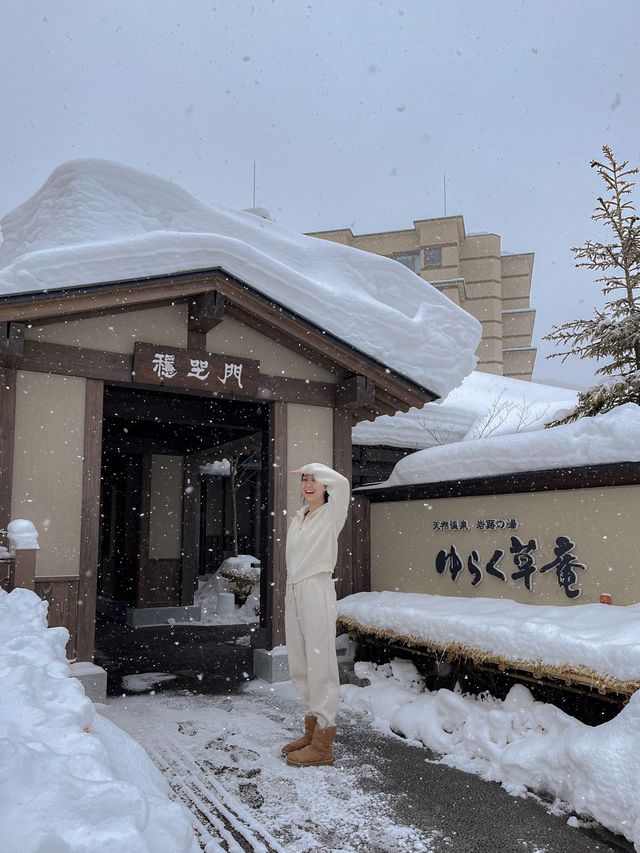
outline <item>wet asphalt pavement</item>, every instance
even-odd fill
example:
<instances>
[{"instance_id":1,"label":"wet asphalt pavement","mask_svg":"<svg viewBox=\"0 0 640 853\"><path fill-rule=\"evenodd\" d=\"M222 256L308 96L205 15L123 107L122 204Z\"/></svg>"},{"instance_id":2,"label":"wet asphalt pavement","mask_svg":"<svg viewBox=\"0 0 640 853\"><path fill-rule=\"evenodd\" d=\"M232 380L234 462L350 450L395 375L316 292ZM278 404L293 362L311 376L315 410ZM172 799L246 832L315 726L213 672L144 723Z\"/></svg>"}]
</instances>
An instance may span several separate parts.
<instances>
[{"instance_id":1,"label":"wet asphalt pavement","mask_svg":"<svg viewBox=\"0 0 640 853\"><path fill-rule=\"evenodd\" d=\"M413 745L396 736L383 734L369 728L365 719L347 716L342 714L336 753L339 761L340 752L361 755L363 764L370 764L380 771L385 781L383 790L390 797L397 823L421 828L427 837L436 830L442 833L441 842L432 841L434 853L581 853L633 853L633 845L601 828L573 828L567 824L568 815L553 815L542 801L533 797L520 798L509 795L498 783L486 782L478 777L431 761L435 756L423 747ZM364 777L361 785L374 791L380 790L380 781Z\"/></svg>"}]
</instances>

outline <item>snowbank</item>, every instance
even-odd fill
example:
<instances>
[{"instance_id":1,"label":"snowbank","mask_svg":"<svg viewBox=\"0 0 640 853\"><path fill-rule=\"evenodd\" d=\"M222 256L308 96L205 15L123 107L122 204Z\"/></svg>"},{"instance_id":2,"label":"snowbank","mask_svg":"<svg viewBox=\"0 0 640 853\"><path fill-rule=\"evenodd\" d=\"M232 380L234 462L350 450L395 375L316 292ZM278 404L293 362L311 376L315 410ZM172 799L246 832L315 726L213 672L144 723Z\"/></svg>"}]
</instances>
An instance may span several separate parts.
<instances>
[{"instance_id":1,"label":"snowbank","mask_svg":"<svg viewBox=\"0 0 640 853\"><path fill-rule=\"evenodd\" d=\"M167 784L140 746L116 726L98 715L78 680L70 677L64 649L69 635L65 628L46 628L47 604L29 590L17 589L10 594L0 591L0 806L0 832L3 853L93 853L103 849L115 853L197 853L198 849L187 810L169 800Z\"/></svg>"},{"instance_id":2,"label":"snowbank","mask_svg":"<svg viewBox=\"0 0 640 853\"><path fill-rule=\"evenodd\" d=\"M35 195L0 221L4 241L0 247L0 294L12 294L182 272L220 268L441 397L458 385L477 363L474 354L481 337L480 323L403 265L386 258L327 241L294 233L260 216L203 204L173 183L107 160L78 160L59 166Z\"/></svg>"},{"instance_id":3,"label":"snowbank","mask_svg":"<svg viewBox=\"0 0 640 853\"><path fill-rule=\"evenodd\" d=\"M516 684L503 702L486 694L476 697L449 690L424 691L422 678L410 661L395 661L385 665L356 663L356 674L371 681L368 687L342 686L342 701L356 710L371 714L382 727L422 744L440 755L443 763L500 783L511 794L522 795L528 790L551 794L559 801L556 806L596 820L612 831L624 835L640 851L640 800L637 795L640 784L640 693L636 693L615 719L594 727L583 724L551 705L536 702L525 687Z\"/></svg>"},{"instance_id":4,"label":"snowbank","mask_svg":"<svg viewBox=\"0 0 640 853\"><path fill-rule=\"evenodd\" d=\"M521 604L507 599L473 598L394 592L363 592L346 597L338 602L338 614L379 631L388 631L440 644L458 643L466 647L514 661L540 662L547 666L589 670L604 678L609 677L624 681L640 681L640 604L621 606L598 604L574 605L570 607Z\"/></svg>"},{"instance_id":5,"label":"snowbank","mask_svg":"<svg viewBox=\"0 0 640 853\"><path fill-rule=\"evenodd\" d=\"M640 407L632 402L601 415L581 419L573 423L531 433L497 436L430 448L413 453L400 460L384 485L389 486L448 481L520 472L629 461L640 461Z\"/></svg>"},{"instance_id":6,"label":"snowbank","mask_svg":"<svg viewBox=\"0 0 640 853\"><path fill-rule=\"evenodd\" d=\"M382 445L420 449L465 440L543 429L546 423L568 414L575 406L578 393L569 389L556 387L474 371L443 400L427 404L420 409L412 408L406 413L400 412L393 416L383 415L370 422L359 422L352 431L354 443L364 445Z\"/></svg>"}]
</instances>

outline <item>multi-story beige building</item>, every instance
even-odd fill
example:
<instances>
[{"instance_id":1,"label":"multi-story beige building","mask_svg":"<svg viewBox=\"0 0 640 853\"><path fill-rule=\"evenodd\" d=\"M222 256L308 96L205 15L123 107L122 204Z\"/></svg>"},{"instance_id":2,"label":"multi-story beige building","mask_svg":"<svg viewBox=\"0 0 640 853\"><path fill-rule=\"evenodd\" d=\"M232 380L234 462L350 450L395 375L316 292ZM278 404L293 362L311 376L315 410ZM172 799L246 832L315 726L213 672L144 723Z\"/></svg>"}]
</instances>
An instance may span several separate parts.
<instances>
[{"instance_id":1,"label":"multi-story beige building","mask_svg":"<svg viewBox=\"0 0 640 853\"><path fill-rule=\"evenodd\" d=\"M532 341L535 312L529 304L534 254L502 254L500 235L490 233L466 234L462 215L414 221L412 229L357 235L349 229L315 232L314 236L392 258L404 264L482 322L483 336L478 352L479 359L478 370L530 381L536 354Z\"/></svg>"}]
</instances>

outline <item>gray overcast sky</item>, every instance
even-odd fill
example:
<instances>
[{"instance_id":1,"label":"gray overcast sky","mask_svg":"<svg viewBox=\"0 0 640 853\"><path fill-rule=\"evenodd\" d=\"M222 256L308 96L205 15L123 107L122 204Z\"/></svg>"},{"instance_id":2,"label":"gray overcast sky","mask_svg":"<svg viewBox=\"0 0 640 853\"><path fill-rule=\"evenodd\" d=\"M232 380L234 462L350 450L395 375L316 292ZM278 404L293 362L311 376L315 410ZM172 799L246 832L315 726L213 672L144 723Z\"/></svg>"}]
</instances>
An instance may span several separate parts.
<instances>
[{"instance_id":1,"label":"gray overcast sky","mask_svg":"<svg viewBox=\"0 0 640 853\"><path fill-rule=\"evenodd\" d=\"M252 161L257 160L257 204L268 208L280 223L303 232L349 226L357 233L409 227L414 220L443 214L442 178L448 176L448 214L464 214L467 230L501 233L503 251L536 253L532 302L537 311L535 339L540 348L534 379L581 385L591 382L593 366L573 360L562 364L542 358L551 348L539 340L553 323L590 315L600 293L589 272L575 269L569 248L599 234L590 218L600 185L588 164L606 142L620 158L639 163L640 5L636 0L476 0L343 0L220 2L161 0L26 0L0 0L3 18L0 46L2 138L0 211L4 214L35 192L59 163L81 157L107 157L174 180L204 201L235 207L252 206Z\"/></svg>"}]
</instances>

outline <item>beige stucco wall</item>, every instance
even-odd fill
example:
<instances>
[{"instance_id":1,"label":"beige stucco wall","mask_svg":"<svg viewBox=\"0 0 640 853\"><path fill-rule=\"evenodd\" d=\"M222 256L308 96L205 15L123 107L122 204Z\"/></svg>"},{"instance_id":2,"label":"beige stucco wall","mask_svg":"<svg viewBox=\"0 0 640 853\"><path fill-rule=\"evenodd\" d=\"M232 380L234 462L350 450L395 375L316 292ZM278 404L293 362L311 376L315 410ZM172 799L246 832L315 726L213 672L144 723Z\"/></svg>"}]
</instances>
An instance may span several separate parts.
<instances>
[{"instance_id":1,"label":"beige stucco wall","mask_svg":"<svg viewBox=\"0 0 640 853\"><path fill-rule=\"evenodd\" d=\"M313 407L290 403L287 408L288 413L287 418L288 437L287 452L287 469L291 470L310 462L321 462L333 468L333 410L325 407ZM288 494L287 509L289 518L302 506L298 476L290 476L287 471Z\"/></svg>"},{"instance_id":2,"label":"beige stucco wall","mask_svg":"<svg viewBox=\"0 0 640 853\"><path fill-rule=\"evenodd\" d=\"M126 312L101 317L73 320L27 329L26 338L33 340L121 353L133 353L135 341L139 341L183 348L187 348L187 310L185 304ZM262 372L270 375L337 383L337 377L333 374L240 322L228 317L207 335L207 351L260 360Z\"/></svg>"},{"instance_id":3,"label":"beige stucco wall","mask_svg":"<svg viewBox=\"0 0 640 853\"><path fill-rule=\"evenodd\" d=\"M122 353L133 353L135 341L140 341L178 347L187 347L187 309L185 304L165 307L142 310L134 310L107 316L68 321L28 329L26 335L27 339Z\"/></svg>"},{"instance_id":4,"label":"beige stucco wall","mask_svg":"<svg viewBox=\"0 0 640 853\"><path fill-rule=\"evenodd\" d=\"M207 335L207 351L215 352L260 360L260 371L265 374L327 382L337 382L336 376L249 327L231 318L227 318Z\"/></svg>"},{"instance_id":5,"label":"beige stucco wall","mask_svg":"<svg viewBox=\"0 0 640 853\"><path fill-rule=\"evenodd\" d=\"M616 605L640 602L640 556L636 518L629 508L635 506L640 498L640 486L622 486L603 489L584 489L549 492L380 503L371 504L371 535L372 589L474 597L507 598L526 603L559 605L597 602L601 593L610 593ZM538 569L555 560L556 537L567 536L576 546L571 550L577 561L587 566L586 571L576 569L581 596L569 600L559 584L555 569L532 575L532 590L527 592L523 580L513 581L510 576L517 570L510 549L512 535L525 543L537 539L537 548L531 554ZM467 569L467 558L475 548L483 570L497 548L505 552L498 566L508 578L505 583L485 572L483 581L475 587L471 585L472 576ZM454 545L464 567L455 583L448 571L439 576L435 568L436 555L440 550L448 551ZM477 530L477 520L510 521L518 520L518 529ZM433 530L434 522L467 520L470 530Z\"/></svg>"},{"instance_id":6,"label":"beige stucco wall","mask_svg":"<svg viewBox=\"0 0 640 853\"><path fill-rule=\"evenodd\" d=\"M38 530L40 549L37 558L37 576L77 575L79 571L80 532L84 441L85 379L19 371L17 376L14 465L11 514L13 519L24 518L33 522Z\"/></svg>"},{"instance_id":7,"label":"beige stucco wall","mask_svg":"<svg viewBox=\"0 0 640 853\"><path fill-rule=\"evenodd\" d=\"M151 467L150 502L149 537L149 559L175 559L181 557L182 531L183 464L183 456L153 455Z\"/></svg>"}]
</instances>

